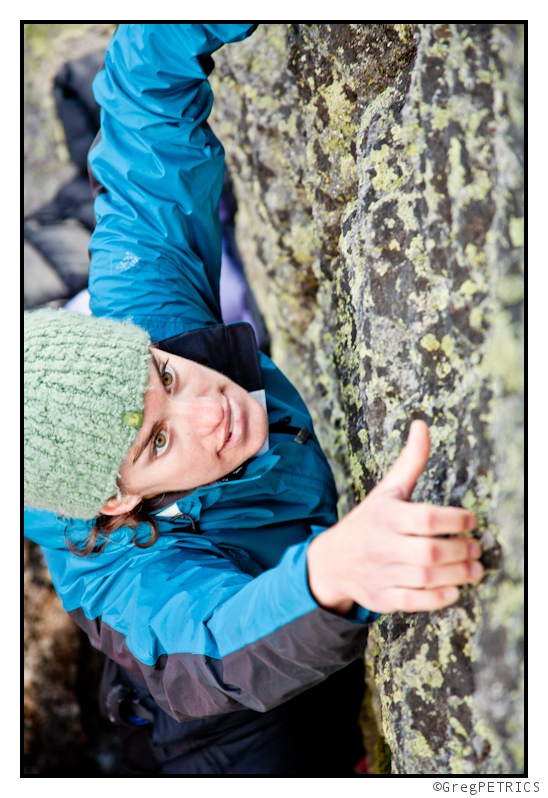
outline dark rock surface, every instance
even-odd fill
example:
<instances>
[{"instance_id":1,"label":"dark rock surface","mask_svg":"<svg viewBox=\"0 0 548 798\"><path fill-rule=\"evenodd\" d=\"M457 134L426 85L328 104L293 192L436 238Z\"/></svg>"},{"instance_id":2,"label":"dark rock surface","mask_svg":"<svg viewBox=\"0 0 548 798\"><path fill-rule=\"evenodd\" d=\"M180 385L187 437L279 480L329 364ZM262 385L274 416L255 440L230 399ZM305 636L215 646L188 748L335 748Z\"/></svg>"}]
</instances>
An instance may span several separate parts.
<instances>
[{"instance_id":1,"label":"dark rock surface","mask_svg":"<svg viewBox=\"0 0 548 798\"><path fill-rule=\"evenodd\" d=\"M523 454L522 344L523 338L523 25L439 23L418 25L364 24L264 25L252 38L217 54L213 126L225 145L239 200L239 245L273 338L274 359L287 371L314 411L319 437L329 453L339 486L343 512L367 493L395 460L413 418L423 418L431 425L432 456L414 494L414 499L464 506L477 512L487 574L479 587L463 589L459 603L444 612L389 616L377 623L367 653L379 694L370 701L382 710L383 733L391 749L392 773L518 773L523 771Z\"/></svg>"}]
</instances>

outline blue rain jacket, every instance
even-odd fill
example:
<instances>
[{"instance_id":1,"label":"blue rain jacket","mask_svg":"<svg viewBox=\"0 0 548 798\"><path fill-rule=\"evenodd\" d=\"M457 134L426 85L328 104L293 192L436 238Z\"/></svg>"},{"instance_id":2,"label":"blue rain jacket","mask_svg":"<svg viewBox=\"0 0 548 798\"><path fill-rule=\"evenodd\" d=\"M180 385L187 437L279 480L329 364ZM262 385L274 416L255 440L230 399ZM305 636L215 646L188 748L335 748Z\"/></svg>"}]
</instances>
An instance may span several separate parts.
<instances>
[{"instance_id":1,"label":"blue rain jacket","mask_svg":"<svg viewBox=\"0 0 548 798\"><path fill-rule=\"evenodd\" d=\"M346 619L319 608L308 589L306 563L309 539L336 522L336 490L328 462L313 436L304 445L294 441L294 433L271 432L268 452L254 459L241 479L200 488L156 516L161 534L152 548L139 549L131 542L133 532L125 527L112 534L104 553L86 558L75 557L66 546L67 536L78 545L86 538L93 523L62 519L47 511L25 508L25 535L42 546L55 588L65 608L98 648L127 669L136 683L149 691L159 706L180 722L245 708L266 711L319 682L363 654L368 624L378 616L359 607ZM210 55L224 43L244 40L256 27L248 24L120 25L108 48L104 70L94 79L94 95L102 108L100 137L89 155L92 180L101 190L95 202L97 225L91 240L90 296L93 315L129 319L148 331L153 341L222 322L219 301L221 234L218 210L224 167L223 148L206 122L214 99L207 78L214 66ZM270 424L289 414L293 426L313 429L311 417L296 390L270 360L260 352ZM187 519L170 518L176 510L199 522L201 534L192 534ZM142 527L137 538L147 540L150 529Z\"/></svg>"}]
</instances>

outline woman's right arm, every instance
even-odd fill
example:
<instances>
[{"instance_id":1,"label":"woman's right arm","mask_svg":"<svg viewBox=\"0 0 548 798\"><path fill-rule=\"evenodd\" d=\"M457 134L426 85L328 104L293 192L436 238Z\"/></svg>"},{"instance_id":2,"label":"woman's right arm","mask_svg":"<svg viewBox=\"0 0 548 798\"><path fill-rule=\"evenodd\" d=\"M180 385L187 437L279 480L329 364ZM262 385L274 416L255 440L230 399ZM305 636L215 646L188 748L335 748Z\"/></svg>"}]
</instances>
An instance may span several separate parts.
<instances>
[{"instance_id":1,"label":"woman's right arm","mask_svg":"<svg viewBox=\"0 0 548 798\"><path fill-rule=\"evenodd\" d=\"M464 509L412 503L408 499L428 456L427 426L415 421L409 444L386 477L368 497L339 523L307 541L290 547L276 566L255 577L205 538L161 536L151 549L134 549L128 530L119 530L98 559L77 559L63 548L43 550L57 591L69 613L97 647L128 670L147 687L160 707L180 721L234 711L245 707L264 712L295 696L363 654L368 624L376 619L376 612L431 610L450 605L459 596L456 586L477 580L470 570L479 553L476 542L463 536L477 520ZM48 518L59 524L53 514L44 514L36 528L43 536ZM362 606L346 617L355 602ZM438 538L439 533L456 535L452 538Z\"/></svg>"}]
</instances>

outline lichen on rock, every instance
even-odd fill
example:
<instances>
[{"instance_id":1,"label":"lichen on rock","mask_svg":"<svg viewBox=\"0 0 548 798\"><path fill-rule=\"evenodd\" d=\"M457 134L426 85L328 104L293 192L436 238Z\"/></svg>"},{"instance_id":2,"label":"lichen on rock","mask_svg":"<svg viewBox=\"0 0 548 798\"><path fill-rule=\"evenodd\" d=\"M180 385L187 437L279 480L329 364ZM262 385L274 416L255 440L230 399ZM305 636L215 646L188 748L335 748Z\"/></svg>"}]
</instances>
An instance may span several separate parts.
<instances>
[{"instance_id":1,"label":"lichen on rock","mask_svg":"<svg viewBox=\"0 0 548 798\"><path fill-rule=\"evenodd\" d=\"M302 392L314 414L318 435L333 465L344 513L383 476L401 449L412 418L425 418L431 429L432 455L412 497L416 500L469 507L478 515L486 576L479 586L462 589L458 605L441 612L386 616L375 625L366 654L378 693L384 734L391 749L392 773L518 773L523 771L522 645L523 401L522 397L523 287L523 25L490 23L378 24L292 24L261 25L251 39L218 53L212 125L224 143L239 202L238 234L245 265L273 337L273 356Z\"/></svg>"}]
</instances>

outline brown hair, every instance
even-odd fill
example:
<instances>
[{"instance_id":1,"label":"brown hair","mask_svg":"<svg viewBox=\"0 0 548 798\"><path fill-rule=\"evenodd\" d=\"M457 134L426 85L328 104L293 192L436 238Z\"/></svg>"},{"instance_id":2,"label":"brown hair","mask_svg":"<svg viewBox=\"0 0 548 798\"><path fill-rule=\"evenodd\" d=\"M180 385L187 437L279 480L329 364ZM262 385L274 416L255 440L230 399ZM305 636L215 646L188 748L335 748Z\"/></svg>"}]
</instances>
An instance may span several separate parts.
<instances>
[{"instance_id":1,"label":"brown hair","mask_svg":"<svg viewBox=\"0 0 548 798\"><path fill-rule=\"evenodd\" d=\"M93 552L98 555L103 552L109 540L111 533L124 526L136 530L141 523L149 524L151 531L151 535L148 541L144 543L137 542L134 534L131 540L137 548L147 548L153 545L158 537L158 527L154 517L150 515L141 502L132 511L119 515L100 514L97 518L83 549L77 549L67 536L66 542L70 551L77 556L84 557L88 556ZM105 537L104 542L95 550L98 545L98 539L100 535ZM124 492L124 488L118 478L117 483L122 495Z\"/></svg>"}]
</instances>

